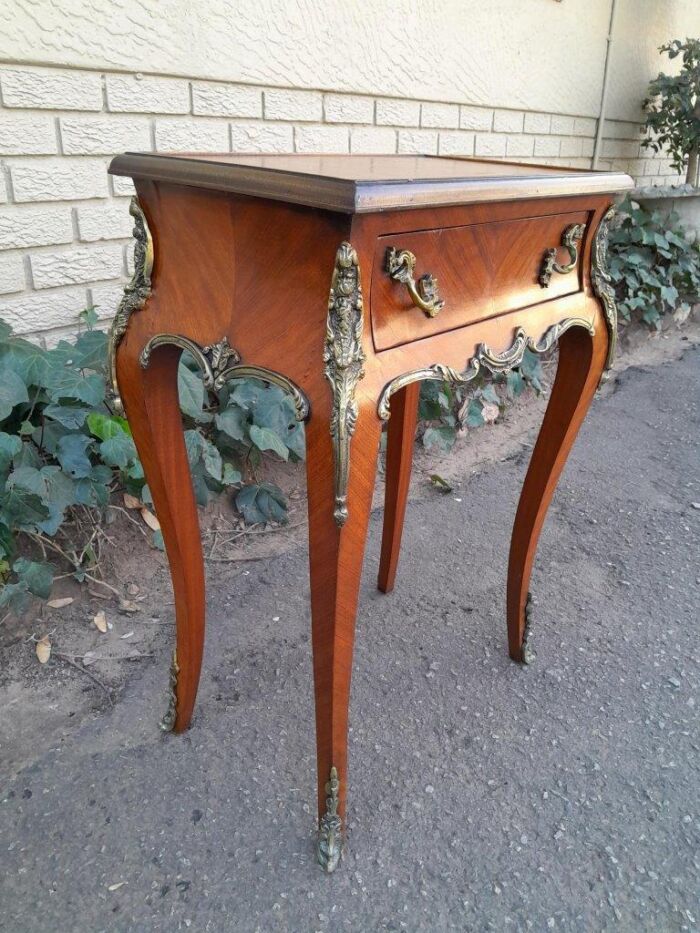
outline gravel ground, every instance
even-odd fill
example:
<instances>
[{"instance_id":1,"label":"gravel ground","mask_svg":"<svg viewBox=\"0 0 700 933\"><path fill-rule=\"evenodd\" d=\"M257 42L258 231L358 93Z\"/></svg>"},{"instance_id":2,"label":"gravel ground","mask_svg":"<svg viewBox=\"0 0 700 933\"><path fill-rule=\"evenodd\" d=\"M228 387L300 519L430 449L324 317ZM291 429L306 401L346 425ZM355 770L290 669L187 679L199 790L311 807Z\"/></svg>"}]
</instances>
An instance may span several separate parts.
<instances>
[{"instance_id":1,"label":"gravel ground","mask_svg":"<svg viewBox=\"0 0 700 933\"><path fill-rule=\"evenodd\" d=\"M381 514L373 516L358 623L352 705L350 800L347 855L334 877L325 876L314 863L313 722L305 552L301 549L242 567L225 588L211 572L207 655L195 720L187 735L161 737L156 725L165 697L168 646L164 637L158 661L132 678L115 709L87 719L61 741L37 751L36 759L2 787L0 819L0 929L14 933L128 931L295 931L629 931L634 933L694 930L700 921L699 766L697 626L700 613L700 555L699 351L691 348L678 362L624 372L616 392L595 402L550 510L533 578L536 664L526 669L509 661L505 649L504 587L508 534L529 451L468 477L448 496L437 492L410 503L397 591L387 598L374 589Z\"/></svg>"}]
</instances>

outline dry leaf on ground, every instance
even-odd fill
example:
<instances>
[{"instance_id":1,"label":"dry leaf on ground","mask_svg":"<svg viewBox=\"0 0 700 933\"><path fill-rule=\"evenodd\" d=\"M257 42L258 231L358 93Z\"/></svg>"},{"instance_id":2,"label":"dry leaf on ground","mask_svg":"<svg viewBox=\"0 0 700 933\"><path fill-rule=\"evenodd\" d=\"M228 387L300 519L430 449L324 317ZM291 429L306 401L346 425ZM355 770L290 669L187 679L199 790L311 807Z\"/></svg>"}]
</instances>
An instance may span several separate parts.
<instances>
[{"instance_id":1,"label":"dry leaf on ground","mask_svg":"<svg viewBox=\"0 0 700 933\"><path fill-rule=\"evenodd\" d=\"M485 422L492 423L496 421L500 413L499 406L493 403L485 403L482 407L482 416Z\"/></svg>"},{"instance_id":2,"label":"dry leaf on ground","mask_svg":"<svg viewBox=\"0 0 700 933\"><path fill-rule=\"evenodd\" d=\"M48 635L46 635L36 642L36 654L38 659L41 664L45 664L49 659L51 655L51 643Z\"/></svg>"},{"instance_id":3,"label":"dry leaf on ground","mask_svg":"<svg viewBox=\"0 0 700 933\"><path fill-rule=\"evenodd\" d=\"M96 627L101 633L107 633L107 624L106 615L104 610L99 610L93 619L93 623Z\"/></svg>"},{"instance_id":4,"label":"dry leaf on ground","mask_svg":"<svg viewBox=\"0 0 700 933\"><path fill-rule=\"evenodd\" d=\"M141 515L145 523L154 531L160 530L160 524L157 518L151 511L146 508L141 508Z\"/></svg>"},{"instance_id":5,"label":"dry leaf on ground","mask_svg":"<svg viewBox=\"0 0 700 933\"><path fill-rule=\"evenodd\" d=\"M58 598L48 601L47 606L53 609L59 609L71 604L75 600L71 597L65 597L63 598Z\"/></svg>"},{"instance_id":6,"label":"dry leaf on ground","mask_svg":"<svg viewBox=\"0 0 700 933\"><path fill-rule=\"evenodd\" d=\"M123 496L124 505L127 509L134 510L142 508L142 504L140 500L136 497L130 494L125 492Z\"/></svg>"}]
</instances>

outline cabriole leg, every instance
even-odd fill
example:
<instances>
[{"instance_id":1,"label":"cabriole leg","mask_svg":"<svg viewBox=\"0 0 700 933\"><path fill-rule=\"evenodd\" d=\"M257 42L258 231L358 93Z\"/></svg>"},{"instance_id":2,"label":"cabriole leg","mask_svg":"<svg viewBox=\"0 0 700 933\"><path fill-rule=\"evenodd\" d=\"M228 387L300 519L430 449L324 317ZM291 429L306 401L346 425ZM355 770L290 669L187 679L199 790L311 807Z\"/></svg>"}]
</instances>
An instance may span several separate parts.
<instances>
[{"instance_id":1,"label":"cabriole leg","mask_svg":"<svg viewBox=\"0 0 700 933\"><path fill-rule=\"evenodd\" d=\"M385 504L378 587L383 593L390 593L394 586L401 544L405 512L409 489L421 382L415 382L397 391L391 398L391 415L388 422L386 455Z\"/></svg>"},{"instance_id":2,"label":"cabriole leg","mask_svg":"<svg viewBox=\"0 0 700 933\"><path fill-rule=\"evenodd\" d=\"M147 369L139 363L140 346L132 350L128 333L117 353L117 371L121 396L161 527L171 574L176 612L177 638L171 673L170 702L161 726L164 730L182 732L190 723L199 681L203 649L205 617L204 567L198 516L184 439L178 395L177 372L182 349L172 346L159 347L152 353Z\"/></svg>"},{"instance_id":3,"label":"cabriole leg","mask_svg":"<svg viewBox=\"0 0 700 933\"><path fill-rule=\"evenodd\" d=\"M543 423L532 456L520 498L513 529L509 559L507 593L507 614L509 653L514 660L527 663L533 656L527 623L531 611L529 591L530 576L540 532L558 480L600 380L604 368L609 337L600 315L596 322L595 336L580 327L572 328L562 335L559 342L559 361L555 380Z\"/></svg>"},{"instance_id":4,"label":"cabriole leg","mask_svg":"<svg viewBox=\"0 0 700 933\"><path fill-rule=\"evenodd\" d=\"M318 860L327 871L334 871L342 850L347 788L347 744L348 712L355 625L360 579L375 478L382 423L377 416L374 404L361 404L350 449L350 464L347 491L347 519L340 525L334 516L335 497L335 470L333 444L329 430L328 400L311 398L311 419L307 426L307 469L313 662L315 691L319 827Z\"/></svg>"}]
</instances>

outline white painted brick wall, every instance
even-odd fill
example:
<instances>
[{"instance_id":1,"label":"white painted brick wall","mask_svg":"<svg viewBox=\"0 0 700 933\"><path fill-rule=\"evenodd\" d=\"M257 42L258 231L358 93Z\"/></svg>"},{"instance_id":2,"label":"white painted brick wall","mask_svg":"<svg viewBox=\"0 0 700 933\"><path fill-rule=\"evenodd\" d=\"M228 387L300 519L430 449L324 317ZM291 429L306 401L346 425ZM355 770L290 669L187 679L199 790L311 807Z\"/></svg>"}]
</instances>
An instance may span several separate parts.
<instances>
[{"instance_id":1,"label":"white painted brick wall","mask_svg":"<svg viewBox=\"0 0 700 933\"><path fill-rule=\"evenodd\" d=\"M25 249L29 247L70 243L74 234L70 207L66 205L51 206L50 205L22 206L14 205L0 209L0 250L11 249Z\"/></svg>"},{"instance_id":2,"label":"white painted brick wall","mask_svg":"<svg viewBox=\"0 0 700 933\"><path fill-rule=\"evenodd\" d=\"M515 133L520 133L523 131L524 117L524 113L518 111L504 110L494 110L493 127L494 132Z\"/></svg>"},{"instance_id":3,"label":"white painted brick wall","mask_svg":"<svg viewBox=\"0 0 700 933\"><path fill-rule=\"evenodd\" d=\"M351 129L350 142L351 152L355 153L378 154L392 154L397 152L397 133L395 129L387 127L360 127Z\"/></svg>"},{"instance_id":4,"label":"white painted brick wall","mask_svg":"<svg viewBox=\"0 0 700 933\"><path fill-rule=\"evenodd\" d=\"M490 131L492 127L494 115L494 111L481 108L462 106L460 108L460 128L465 129L479 131Z\"/></svg>"},{"instance_id":5,"label":"white painted brick wall","mask_svg":"<svg viewBox=\"0 0 700 933\"><path fill-rule=\"evenodd\" d=\"M8 294L16 292L22 292L25 288L26 284L25 280L24 259L21 253L17 252L0 254L0 294Z\"/></svg>"},{"instance_id":6,"label":"white painted brick wall","mask_svg":"<svg viewBox=\"0 0 700 933\"><path fill-rule=\"evenodd\" d=\"M294 144L293 127L289 124L239 123L231 125L231 151L240 153L253 152L283 153L293 151Z\"/></svg>"},{"instance_id":7,"label":"white painted brick wall","mask_svg":"<svg viewBox=\"0 0 700 933\"><path fill-rule=\"evenodd\" d=\"M296 151L302 153L306 152L325 153L349 153L349 132L347 127L317 125L319 126L299 126L295 128L295 143Z\"/></svg>"},{"instance_id":8,"label":"white painted brick wall","mask_svg":"<svg viewBox=\"0 0 700 933\"><path fill-rule=\"evenodd\" d=\"M184 118L155 120L155 137L156 151L194 152L199 151L228 152L230 148L228 123L224 121L217 121L200 119L190 120Z\"/></svg>"},{"instance_id":9,"label":"white painted brick wall","mask_svg":"<svg viewBox=\"0 0 700 933\"><path fill-rule=\"evenodd\" d=\"M192 88L193 111L194 115L258 118L262 117L262 92L259 88L210 83L193 83Z\"/></svg>"},{"instance_id":10,"label":"white painted brick wall","mask_svg":"<svg viewBox=\"0 0 700 933\"><path fill-rule=\"evenodd\" d=\"M80 117L59 118L59 125L63 152L68 155L108 155L125 150L148 151L152 150L150 121L146 118L119 119L104 117Z\"/></svg>"},{"instance_id":11,"label":"white painted brick wall","mask_svg":"<svg viewBox=\"0 0 700 933\"><path fill-rule=\"evenodd\" d=\"M54 154L58 152L56 129L54 119L44 115L29 115L0 112L0 155L35 155Z\"/></svg>"},{"instance_id":12,"label":"white painted brick wall","mask_svg":"<svg viewBox=\"0 0 700 933\"><path fill-rule=\"evenodd\" d=\"M0 295L0 314L21 333L47 332L53 341L75 324L78 313L90 303L99 304L98 315L105 322L115 313L126 277L125 254L130 262L132 219L128 214L128 198L135 191L130 179L107 176L108 159L120 150L161 151L419 153L508 159L583 167L590 167L597 122L591 116L476 106L467 101L426 101L324 91L277 88L163 76L102 73L94 71L7 65L0 67ZM600 167L629 171L646 184L678 181L667 159L640 148L640 126L633 121L609 121L605 127Z\"/></svg>"},{"instance_id":13,"label":"white painted brick wall","mask_svg":"<svg viewBox=\"0 0 700 933\"><path fill-rule=\"evenodd\" d=\"M506 143L508 137L504 134L481 134L477 133L475 137L475 155L490 158L506 156Z\"/></svg>"},{"instance_id":14,"label":"white painted brick wall","mask_svg":"<svg viewBox=\"0 0 700 933\"><path fill-rule=\"evenodd\" d=\"M291 90L267 90L264 94L264 117L269 120L306 121L312 122L321 121L323 116L323 99L321 93L313 91Z\"/></svg>"},{"instance_id":15,"label":"white painted brick wall","mask_svg":"<svg viewBox=\"0 0 700 933\"><path fill-rule=\"evenodd\" d=\"M425 103L421 105L421 126L428 128L439 128L454 129L459 126L459 106L455 104Z\"/></svg>"},{"instance_id":16,"label":"white painted brick wall","mask_svg":"<svg viewBox=\"0 0 700 933\"><path fill-rule=\"evenodd\" d=\"M506 143L506 156L510 159L524 157L528 157L533 155L535 137L523 134L519 135L508 136Z\"/></svg>"},{"instance_id":17,"label":"white painted brick wall","mask_svg":"<svg viewBox=\"0 0 700 933\"><path fill-rule=\"evenodd\" d=\"M190 112L190 93L189 84L186 80L134 75L107 75L106 80L106 93L108 110L115 112L182 114Z\"/></svg>"},{"instance_id":18,"label":"white painted brick wall","mask_svg":"<svg viewBox=\"0 0 700 933\"><path fill-rule=\"evenodd\" d=\"M102 80L100 75L82 71L59 71L51 69L17 69L7 67L0 69L0 83L2 87L2 101L4 106L10 108L101 111L103 106Z\"/></svg>"},{"instance_id":19,"label":"white painted brick wall","mask_svg":"<svg viewBox=\"0 0 700 933\"><path fill-rule=\"evenodd\" d=\"M474 154L474 133L463 131L456 131L454 132L441 132L439 135L439 154L446 156L469 156Z\"/></svg>"},{"instance_id":20,"label":"white painted brick wall","mask_svg":"<svg viewBox=\"0 0 700 933\"><path fill-rule=\"evenodd\" d=\"M551 120L551 115L546 113L526 113L524 117L524 131L527 133L541 134L550 132Z\"/></svg>"},{"instance_id":21,"label":"white painted brick wall","mask_svg":"<svg viewBox=\"0 0 700 933\"><path fill-rule=\"evenodd\" d=\"M409 126L418 126L420 122L420 103L408 100L397 100L381 98L376 101L376 121L378 125Z\"/></svg>"},{"instance_id":22,"label":"white painted brick wall","mask_svg":"<svg viewBox=\"0 0 700 933\"><path fill-rule=\"evenodd\" d=\"M81 242L92 242L102 240L127 239L132 236L134 222L129 212L129 200L125 200L94 204L80 204L74 211L76 217L78 238Z\"/></svg>"},{"instance_id":23,"label":"white painted brick wall","mask_svg":"<svg viewBox=\"0 0 700 933\"><path fill-rule=\"evenodd\" d=\"M10 169L14 198L18 202L28 202L70 200L107 197L108 191L106 166L102 160L90 158L80 159L67 157L46 159L28 158L21 161L12 160L7 163Z\"/></svg>"},{"instance_id":24,"label":"white painted brick wall","mask_svg":"<svg viewBox=\"0 0 700 933\"><path fill-rule=\"evenodd\" d=\"M398 134L398 152L406 154L437 154L438 138L438 132L430 130L400 130Z\"/></svg>"},{"instance_id":25,"label":"white painted brick wall","mask_svg":"<svg viewBox=\"0 0 700 933\"><path fill-rule=\"evenodd\" d=\"M324 98L324 107L325 121L333 123L350 123L371 124L374 120L374 99L370 97L336 94L326 94Z\"/></svg>"},{"instance_id":26,"label":"white painted brick wall","mask_svg":"<svg viewBox=\"0 0 700 933\"><path fill-rule=\"evenodd\" d=\"M120 278L124 273L124 252L121 244L111 243L106 245L66 249L56 252L41 252L31 255L30 260L31 271L34 287L38 289L51 288L63 285L83 283L108 279Z\"/></svg>"}]
</instances>

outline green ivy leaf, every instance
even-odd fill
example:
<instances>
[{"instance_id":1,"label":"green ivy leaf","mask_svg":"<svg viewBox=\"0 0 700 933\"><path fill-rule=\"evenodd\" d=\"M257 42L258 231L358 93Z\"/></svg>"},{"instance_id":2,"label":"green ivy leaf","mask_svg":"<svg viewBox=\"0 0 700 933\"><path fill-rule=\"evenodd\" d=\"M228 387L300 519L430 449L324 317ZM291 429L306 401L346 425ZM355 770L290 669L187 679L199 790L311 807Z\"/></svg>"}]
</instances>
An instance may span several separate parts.
<instances>
[{"instance_id":1,"label":"green ivy leaf","mask_svg":"<svg viewBox=\"0 0 700 933\"><path fill-rule=\"evenodd\" d=\"M75 367L101 372L105 369L107 357L107 334L98 330L89 330L78 336L75 342L73 360Z\"/></svg>"},{"instance_id":2,"label":"green ivy leaf","mask_svg":"<svg viewBox=\"0 0 700 933\"><path fill-rule=\"evenodd\" d=\"M28 607L30 600L26 584L22 582L4 584L0 592L0 608L11 610L18 614L22 613Z\"/></svg>"},{"instance_id":3,"label":"green ivy leaf","mask_svg":"<svg viewBox=\"0 0 700 933\"><path fill-rule=\"evenodd\" d=\"M260 427L256 424L250 425L250 437L252 442L261 450L270 450L276 453L285 461L288 459L289 453L287 446L280 438L276 432L270 428L264 427Z\"/></svg>"},{"instance_id":4,"label":"green ivy leaf","mask_svg":"<svg viewBox=\"0 0 700 933\"><path fill-rule=\"evenodd\" d=\"M245 485L237 494L235 500L237 508L247 524L256 524L274 522L286 524L288 520L287 511L287 503L283 493L277 486L267 483Z\"/></svg>"},{"instance_id":5,"label":"green ivy leaf","mask_svg":"<svg viewBox=\"0 0 700 933\"><path fill-rule=\"evenodd\" d=\"M422 441L425 448L437 447L441 450L447 452L451 450L455 441L455 432L451 427L445 426L431 427L426 429L423 435Z\"/></svg>"},{"instance_id":6,"label":"green ivy leaf","mask_svg":"<svg viewBox=\"0 0 700 933\"><path fill-rule=\"evenodd\" d=\"M12 569L17 574L18 582L24 584L29 593L43 599L47 599L52 588L54 567L49 563L40 563L23 558L19 558L15 561Z\"/></svg>"},{"instance_id":7,"label":"green ivy leaf","mask_svg":"<svg viewBox=\"0 0 700 933\"><path fill-rule=\"evenodd\" d=\"M13 460L19 453L22 446L22 442L18 436L9 434L5 432L0 432L0 477L8 471Z\"/></svg>"},{"instance_id":8,"label":"green ivy leaf","mask_svg":"<svg viewBox=\"0 0 700 933\"><path fill-rule=\"evenodd\" d=\"M102 442L97 446L101 457L107 465L125 470L131 462L136 459L137 455L135 446L131 437L122 431Z\"/></svg>"},{"instance_id":9,"label":"green ivy leaf","mask_svg":"<svg viewBox=\"0 0 700 933\"><path fill-rule=\"evenodd\" d=\"M202 421L204 414L203 409L206 397L204 386L200 375L190 370L182 361L178 370L178 387L180 406L183 412L192 419Z\"/></svg>"},{"instance_id":10,"label":"green ivy leaf","mask_svg":"<svg viewBox=\"0 0 700 933\"><path fill-rule=\"evenodd\" d=\"M52 400L57 401L65 398L78 400L92 407L97 407L103 400L105 396L105 382L103 377L97 374L84 375L79 371L66 366L50 372L47 384Z\"/></svg>"},{"instance_id":11,"label":"green ivy leaf","mask_svg":"<svg viewBox=\"0 0 700 933\"><path fill-rule=\"evenodd\" d=\"M79 429L84 425L90 409L83 406L58 404L53 403L46 406L43 411L44 417L57 421L65 427L73 430Z\"/></svg>"},{"instance_id":12,"label":"green ivy leaf","mask_svg":"<svg viewBox=\"0 0 700 933\"><path fill-rule=\"evenodd\" d=\"M128 423L125 419L118 416L105 414L100 412L91 412L87 419L88 427L91 433L100 440L105 441L121 434L132 435Z\"/></svg>"},{"instance_id":13,"label":"green ivy leaf","mask_svg":"<svg viewBox=\"0 0 700 933\"><path fill-rule=\"evenodd\" d=\"M214 421L217 428L234 440L244 442L248 440L248 425L246 412L234 402L229 401L228 407L221 412L215 415Z\"/></svg>"},{"instance_id":14,"label":"green ivy leaf","mask_svg":"<svg viewBox=\"0 0 700 933\"><path fill-rule=\"evenodd\" d=\"M235 469L230 463L226 462L223 467L222 483L227 486L239 484L242 480L242 476L239 470Z\"/></svg>"},{"instance_id":15,"label":"green ivy leaf","mask_svg":"<svg viewBox=\"0 0 700 933\"><path fill-rule=\"evenodd\" d=\"M26 385L23 379L12 369L4 365L0 364L0 421L6 419L12 412L15 406L20 404L29 402L29 398Z\"/></svg>"},{"instance_id":16,"label":"green ivy leaf","mask_svg":"<svg viewBox=\"0 0 700 933\"><path fill-rule=\"evenodd\" d=\"M68 434L61 438L57 445L56 456L63 469L75 479L84 478L90 475L92 470L92 465L89 454L93 444L92 438L81 434Z\"/></svg>"}]
</instances>

